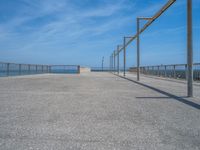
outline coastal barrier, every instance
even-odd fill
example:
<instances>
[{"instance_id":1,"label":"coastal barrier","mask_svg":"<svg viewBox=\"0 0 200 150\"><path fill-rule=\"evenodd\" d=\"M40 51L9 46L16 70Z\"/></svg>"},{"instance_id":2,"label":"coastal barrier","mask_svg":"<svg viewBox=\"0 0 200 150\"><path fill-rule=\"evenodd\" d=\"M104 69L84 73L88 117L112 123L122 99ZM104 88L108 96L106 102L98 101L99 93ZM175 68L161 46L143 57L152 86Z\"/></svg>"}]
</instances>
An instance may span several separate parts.
<instances>
[{"instance_id":1,"label":"coastal barrier","mask_svg":"<svg viewBox=\"0 0 200 150\"><path fill-rule=\"evenodd\" d=\"M10 63L0 62L0 77L12 76L29 75L38 74L51 73L68 74L79 74L80 72L80 66L78 65L50 65L32 64L26 64Z\"/></svg>"},{"instance_id":2,"label":"coastal barrier","mask_svg":"<svg viewBox=\"0 0 200 150\"><path fill-rule=\"evenodd\" d=\"M140 73L147 75L150 75L164 77L178 79L186 79L187 75L187 64L173 64L171 65L164 65L150 66L146 66L140 67ZM193 77L194 81L200 81L200 63L195 63L193 66ZM137 67L133 67L128 70L131 72L137 72Z\"/></svg>"}]
</instances>

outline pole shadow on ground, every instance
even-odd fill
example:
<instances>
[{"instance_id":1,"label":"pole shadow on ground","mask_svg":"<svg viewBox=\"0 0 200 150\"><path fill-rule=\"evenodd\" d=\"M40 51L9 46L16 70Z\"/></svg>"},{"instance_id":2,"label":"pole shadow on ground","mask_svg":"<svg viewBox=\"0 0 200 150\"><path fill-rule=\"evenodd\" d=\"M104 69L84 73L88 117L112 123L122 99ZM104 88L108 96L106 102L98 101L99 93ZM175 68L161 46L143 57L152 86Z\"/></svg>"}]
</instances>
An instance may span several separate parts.
<instances>
[{"instance_id":1,"label":"pole shadow on ground","mask_svg":"<svg viewBox=\"0 0 200 150\"><path fill-rule=\"evenodd\" d=\"M185 104L197 109L200 110L200 105L191 101L188 100L183 97L180 97L167 92L154 87L140 82L136 81L126 77L115 74L112 73L112 74L124 79L125 79L139 85L150 89L166 96L168 97L161 97L164 98L173 98L173 99ZM157 97L135 97L138 98L159 98Z\"/></svg>"}]
</instances>

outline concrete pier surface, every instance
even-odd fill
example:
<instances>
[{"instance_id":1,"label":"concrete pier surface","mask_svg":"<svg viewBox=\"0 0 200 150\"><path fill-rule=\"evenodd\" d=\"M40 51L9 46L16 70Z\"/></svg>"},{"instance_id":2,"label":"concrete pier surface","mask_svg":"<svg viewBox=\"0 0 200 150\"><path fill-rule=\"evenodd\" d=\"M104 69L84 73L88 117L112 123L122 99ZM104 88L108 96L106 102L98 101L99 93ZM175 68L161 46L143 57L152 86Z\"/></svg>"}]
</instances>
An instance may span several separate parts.
<instances>
[{"instance_id":1,"label":"concrete pier surface","mask_svg":"<svg viewBox=\"0 0 200 150\"><path fill-rule=\"evenodd\" d=\"M68 75L48 74L0 78L0 150L35 150L39 149L44 150L138 150L200 150L200 84L194 85L195 98L186 98L186 84L182 82L171 81L142 76L140 82L137 82L135 75L128 74L127 79L108 73L85 73L80 75L74 74Z\"/></svg>"}]
</instances>

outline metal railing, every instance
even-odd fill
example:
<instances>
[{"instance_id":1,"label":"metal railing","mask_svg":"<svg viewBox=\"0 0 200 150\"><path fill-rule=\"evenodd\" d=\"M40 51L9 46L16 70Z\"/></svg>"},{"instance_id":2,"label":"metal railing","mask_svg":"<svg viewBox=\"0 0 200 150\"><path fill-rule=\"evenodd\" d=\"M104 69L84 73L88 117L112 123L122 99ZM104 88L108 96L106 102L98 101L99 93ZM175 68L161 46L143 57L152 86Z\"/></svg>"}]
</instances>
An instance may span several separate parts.
<instances>
[{"instance_id":1,"label":"metal railing","mask_svg":"<svg viewBox=\"0 0 200 150\"><path fill-rule=\"evenodd\" d=\"M94 72L110 72L110 70L111 72L110 67L102 67L104 68L100 67L91 67L91 71Z\"/></svg>"},{"instance_id":2,"label":"metal railing","mask_svg":"<svg viewBox=\"0 0 200 150\"><path fill-rule=\"evenodd\" d=\"M79 74L80 72L80 66L78 65L53 65L49 66L51 67L51 73L66 74Z\"/></svg>"},{"instance_id":3,"label":"metal railing","mask_svg":"<svg viewBox=\"0 0 200 150\"><path fill-rule=\"evenodd\" d=\"M148 66L140 67L140 73L147 75L151 75L156 76L169 78L180 79L186 79L187 77L187 65L185 64L174 64L172 65L164 65L152 66ZM195 63L193 66L193 75L194 81L200 81L200 63ZM134 67L129 69L130 72L137 72L137 67Z\"/></svg>"},{"instance_id":4,"label":"metal railing","mask_svg":"<svg viewBox=\"0 0 200 150\"><path fill-rule=\"evenodd\" d=\"M10 63L0 62L0 77L12 76L27 75L39 74L48 73L80 73L80 66L76 65L47 65L29 64L24 64Z\"/></svg>"}]
</instances>

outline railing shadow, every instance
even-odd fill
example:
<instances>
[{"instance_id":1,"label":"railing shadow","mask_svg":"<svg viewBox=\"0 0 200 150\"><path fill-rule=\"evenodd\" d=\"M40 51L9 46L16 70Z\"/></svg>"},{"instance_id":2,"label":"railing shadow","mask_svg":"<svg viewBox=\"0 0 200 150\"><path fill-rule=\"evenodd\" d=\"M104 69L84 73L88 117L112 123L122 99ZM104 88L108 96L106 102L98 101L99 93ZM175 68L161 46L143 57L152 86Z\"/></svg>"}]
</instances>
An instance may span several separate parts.
<instances>
[{"instance_id":1,"label":"railing shadow","mask_svg":"<svg viewBox=\"0 0 200 150\"><path fill-rule=\"evenodd\" d=\"M200 109L200 105L191 101L188 100L183 97L180 97L164 91L154 87L148 85L137 81L131 79L126 77L115 74L113 74L119 77L127 80L137 84L144 87L148 88L164 95L170 98L172 98L180 102L190 106L197 109ZM147 96L146 98L148 98Z\"/></svg>"}]
</instances>

